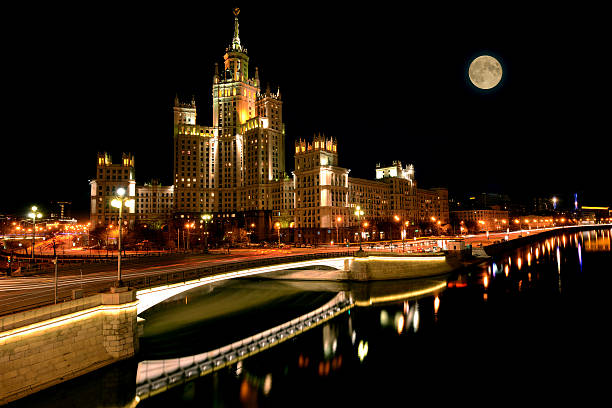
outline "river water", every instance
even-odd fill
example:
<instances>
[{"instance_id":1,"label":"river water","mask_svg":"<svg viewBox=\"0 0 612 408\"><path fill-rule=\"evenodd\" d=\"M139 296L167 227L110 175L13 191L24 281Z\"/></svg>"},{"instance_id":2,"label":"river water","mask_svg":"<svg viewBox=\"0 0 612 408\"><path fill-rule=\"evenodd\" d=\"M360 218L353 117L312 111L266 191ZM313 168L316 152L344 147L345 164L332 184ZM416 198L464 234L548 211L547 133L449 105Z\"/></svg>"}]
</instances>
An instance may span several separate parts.
<instances>
[{"instance_id":1,"label":"river water","mask_svg":"<svg viewBox=\"0 0 612 408\"><path fill-rule=\"evenodd\" d=\"M100 406L189 407L400 406L425 403L436 406L457 403L484 406L517 404L598 403L607 390L610 337L607 328L610 322L609 286L612 274L611 228L594 231L561 234L503 254L460 272L437 278L356 284L293 282L253 279L227 282L183 294L147 311L139 357L64 383L19 401L14 406L96 407ZM226 345L304 314L333 299L340 291L355 299L354 307L298 336L233 365L137 402L134 395L138 361L189 356Z\"/></svg>"}]
</instances>

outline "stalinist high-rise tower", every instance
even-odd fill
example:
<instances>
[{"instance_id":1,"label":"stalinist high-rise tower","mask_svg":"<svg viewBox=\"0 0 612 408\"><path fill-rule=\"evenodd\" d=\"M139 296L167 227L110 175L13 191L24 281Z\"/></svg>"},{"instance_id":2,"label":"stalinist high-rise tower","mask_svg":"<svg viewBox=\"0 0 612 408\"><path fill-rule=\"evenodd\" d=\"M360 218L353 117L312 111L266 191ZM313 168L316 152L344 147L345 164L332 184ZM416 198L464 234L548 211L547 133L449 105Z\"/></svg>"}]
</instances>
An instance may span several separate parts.
<instances>
[{"instance_id":1,"label":"stalinist high-rise tower","mask_svg":"<svg viewBox=\"0 0 612 408\"><path fill-rule=\"evenodd\" d=\"M219 217L241 219L250 225L265 223L268 227L272 221L288 220L293 208L293 200L287 192L292 186L285 174L285 140L280 91L271 92L269 87L262 93L257 67L251 77L249 70L249 57L239 35L238 9L234 9L234 34L224 56L223 70L216 63L212 87L213 108L212 117L212 126L203 126L196 123L197 113L195 101L183 102L176 98L174 109L174 154L175 218L199 219L202 214L209 213Z\"/></svg>"}]
</instances>

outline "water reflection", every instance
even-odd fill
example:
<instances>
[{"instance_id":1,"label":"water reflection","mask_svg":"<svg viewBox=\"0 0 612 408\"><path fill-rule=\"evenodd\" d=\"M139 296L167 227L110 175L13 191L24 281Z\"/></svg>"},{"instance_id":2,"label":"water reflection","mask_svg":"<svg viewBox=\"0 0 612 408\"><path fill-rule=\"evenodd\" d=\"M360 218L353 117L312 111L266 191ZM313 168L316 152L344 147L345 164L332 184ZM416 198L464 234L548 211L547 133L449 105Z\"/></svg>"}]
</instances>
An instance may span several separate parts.
<instances>
[{"instance_id":1,"label":"water reflection","mask_svg":"<svg viewBox=\"0 0 612 408\"><path fill-rule=\"evenodd\" d=\"M198 311L198 294L191 292L186 306L184 297L175 299L148 314L149 322L160 331L150 339L164 335L161 317L180 320L169 323L168 330L190 344L177 346L182 352L222 335L224 330L240 335L243 322L258 330L276 322L278 307L292 317L309 307L314 308L342 291L354 300L353 307L307 332L251 357L142 401L137 406L392 406L384 397L404 389L403 405L416 399L447 398L443 401L456 403L470 395L476 384L487 384L479 390L488 402L503 396L523 398L522 391L528 383L532 399L544 403L556 402L574 391L586 403L604 389L595 387L603 376L595 373L591 365L607 353L605 330L610 310L600 289L609 287L607 272L612 261L609 245L610 230L589 234L581 233L561 235L512 251L459 274L436 280L395 281L359 284L246 280L214 289L222 309L204 301ZM190 336L181 336L179 332L205 320L204 331L192 331ZM57 406L93 406L87 396L81 395L79 404L64 403ZM125 382L134 390L134 372ZM190 313L179 313L179 307L191 307ZM96 387L102 378L93 378L90 387ZM42 400L26 406L46 406ZM530 373L528 377L516 376L516 372ZM130 399L130 392L122 392L122 398ZM75 388L65 388L66 396ZM374 398L376 403L367 403L367 398Z\"/></svg>"}]
</instances>

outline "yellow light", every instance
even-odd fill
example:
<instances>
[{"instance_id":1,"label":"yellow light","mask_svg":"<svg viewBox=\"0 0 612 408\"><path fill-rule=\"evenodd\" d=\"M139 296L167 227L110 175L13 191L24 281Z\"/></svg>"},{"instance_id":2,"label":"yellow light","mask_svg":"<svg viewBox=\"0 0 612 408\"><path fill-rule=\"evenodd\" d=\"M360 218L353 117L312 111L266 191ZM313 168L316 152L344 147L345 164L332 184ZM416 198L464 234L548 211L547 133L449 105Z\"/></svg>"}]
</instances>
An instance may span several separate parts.
<instances>
[{"instance_id":1,"label":"yellow light","mask_svg":"<svg viewBox=\"0 0 612 408\"><path fill-rule=\"evenodd\" d=\"M121 200L117 199L113 199L111 202L111 206L115 208L121 208L122 204Z\"/></svg>"},{"instance_id":2,"label":"yellow light","mask_svg":"<svg viewBox=\"0 0 612 408\"><path fill-rule=\"evenodd\" d=\"M358 348L358 354L360 361L363 361L366 356L367 356L368 352L368 342L366 342L360 341Z\"/></svg>"},{"instance_id":3,"label":"yellow light","mask_svg":"<svg viewBox=\"0 0 612 408\"><path fill-rule=\"evenodd\" d=\"M436 296L434 300L434 313L438 313L440 302L440 300L438 296Z\"/></svg>"},{"instance_id":4,"label":"yellow light","mask_svg":"<svg viewBox=\"0 0 612 408\"><path fill-rule=\"evenodd\" d=\"M90 315L103 312L106 313L123 313L128 310L137 307L138 300L133 302L121 305L100 305L92 308L39 322L0 333L0 340L4 340L18 336L25 335L52 328L65 325L85 318Z\"/></svg>"}]
</instances>

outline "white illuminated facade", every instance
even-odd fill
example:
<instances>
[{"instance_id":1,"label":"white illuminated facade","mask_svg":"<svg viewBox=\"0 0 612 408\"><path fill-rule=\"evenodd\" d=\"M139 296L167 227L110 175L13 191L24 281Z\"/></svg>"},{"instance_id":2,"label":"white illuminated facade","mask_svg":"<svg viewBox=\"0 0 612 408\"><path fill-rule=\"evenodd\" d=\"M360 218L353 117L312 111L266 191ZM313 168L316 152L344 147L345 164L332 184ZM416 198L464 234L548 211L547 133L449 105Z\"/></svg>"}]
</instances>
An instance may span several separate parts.
<instances>
[{"instance_id":1,"label":"white illuminated facade","mask_svg":"<svg viewBox=\"0 0 612 408\"><path fill-rule=\"evenodd\" d=\"M90 195L91 199L90 212L90 219L91 227L94 228L101 226L105 227L111 224L117 224L119 219L119 213L118 209L111 206L111 200L117 196L117 191L120 187L126 190L126 197L135 198L136 192L136 186L134 164L134 157L130 154L123 153L121 163L112 163L112 157L107 153L99 153L97 159L96 178L90 181ZM124 222L133 227L135 220L135 209L133 206L123 213Z\"/></svg>"},{"instance_id":2,"label":"white illuminated facade","mask_svg":"<svg viewBox=\"0 0 612 408\"><path fill-rule=\"evenodd\" d=\"M349 212L348 203L348 176L349 170L338 166L337 141L317 134L311 144L299 139L295 144L295 169L293 173L295 190L295 227L300 228L336 228L339 216L344 223Z\"/></svg>"}]
</instances>

